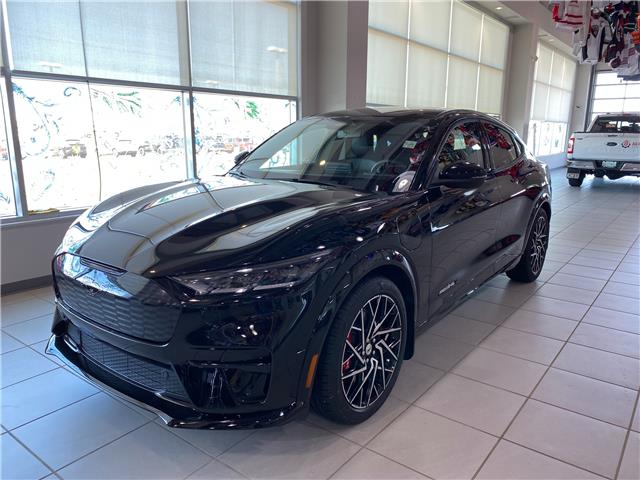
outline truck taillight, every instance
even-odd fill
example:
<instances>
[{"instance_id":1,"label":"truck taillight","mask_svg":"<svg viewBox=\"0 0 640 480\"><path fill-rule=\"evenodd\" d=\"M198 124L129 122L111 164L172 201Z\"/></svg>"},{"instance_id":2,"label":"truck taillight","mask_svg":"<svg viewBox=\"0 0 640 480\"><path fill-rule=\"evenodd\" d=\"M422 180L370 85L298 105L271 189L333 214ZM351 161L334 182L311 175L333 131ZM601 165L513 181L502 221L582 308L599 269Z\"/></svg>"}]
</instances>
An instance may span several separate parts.
<instances>
[{"instance_id":1,"label":"truck taillight","mask_svg":"<svg viewBox=\"0 0 640 480\"><path fill-rule=\"evenodd\" d=\"M567 152L569 154L573 154L574 148L575 137L573 135L569 137Z\"/></svg>"}]
</instances>

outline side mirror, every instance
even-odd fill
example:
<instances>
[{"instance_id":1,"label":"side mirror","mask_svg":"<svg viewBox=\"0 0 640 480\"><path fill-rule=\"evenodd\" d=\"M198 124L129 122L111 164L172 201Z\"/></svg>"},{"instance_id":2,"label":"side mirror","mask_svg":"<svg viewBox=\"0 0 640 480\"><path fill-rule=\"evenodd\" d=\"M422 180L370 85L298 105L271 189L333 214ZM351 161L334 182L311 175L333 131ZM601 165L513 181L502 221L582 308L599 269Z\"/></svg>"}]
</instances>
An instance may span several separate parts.
<instances>
[{"instance_id":1,"label":"side mirror","mask_svg":"<svg viewBox=\"0 0 640 480\"><path fill-rule=\"evenodd\" d=\"M235 165L237 165L243 161L250 153L249 151L244 151L242 152L241 152L234 157L234 161Z\"/></svg>"},{"instance_id":2,"label":"side mirror","mask_svg":"<svg viewBox=\"0 0 640 480\"><path fill-rule=\"evenodd\" d=\"M452 164L444 168L434 183L437 185L443 185L452 188L477 188L486 180L487 174L484 168L474 163L460 161Z\"/></svg>"}]
</instances>

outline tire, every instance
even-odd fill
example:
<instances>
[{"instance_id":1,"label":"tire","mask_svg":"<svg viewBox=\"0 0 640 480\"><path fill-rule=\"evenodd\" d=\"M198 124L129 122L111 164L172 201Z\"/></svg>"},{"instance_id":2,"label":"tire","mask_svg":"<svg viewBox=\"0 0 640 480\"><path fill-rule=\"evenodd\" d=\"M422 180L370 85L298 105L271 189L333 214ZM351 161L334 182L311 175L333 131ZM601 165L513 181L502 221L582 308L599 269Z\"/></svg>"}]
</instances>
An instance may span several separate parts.
<instances>
[{"instance_id":1,"label":"tire","mask_svg":"<svg viewBox=\"0 0 640 480\"><path fill-rule=\"evenodd\" d=\"M585 177L584 173L580 173L580 175L578 179L568 179L568 182L570 186L575 187L579 187L581 186L583 182Z\"/></svg>"},{"instance_id":2,"label":"tire","mask_svg":"<svg viewBox=\"0 0 640 480\"><path fill-rule=\"evenodd\" d=\"M543 267L548 246L549 232L549 221L547 213L543 208L540 208L537 213L528 236L525 250L517 265L506 273L508 277L516 281L529 283L535 281L538 277Z\"/></svg>"},{"instance_id":3,"label":"tire","mask_svg":"<svg viewBox=\"0 0 640 480\"><path fill-rule=\"evenodd\" d=\"M406 343L407 331L406 310L401 292L393 282L384 277L372 277L356 287L340 308L327 337L319 364L312 399L312 406L319 414L335 422L343 424L358 424L371 417L384 403L393 388L401 367ZM360 334L363 326L368 333L363 340ZM372 331L374 318L378 320L379 327ZM382 363L387 366L381 370L376 366ZM367 335L375 340L370 342L366 340ZM380 335L385 330L391 331Z\"/></svg>"}]
</instances>

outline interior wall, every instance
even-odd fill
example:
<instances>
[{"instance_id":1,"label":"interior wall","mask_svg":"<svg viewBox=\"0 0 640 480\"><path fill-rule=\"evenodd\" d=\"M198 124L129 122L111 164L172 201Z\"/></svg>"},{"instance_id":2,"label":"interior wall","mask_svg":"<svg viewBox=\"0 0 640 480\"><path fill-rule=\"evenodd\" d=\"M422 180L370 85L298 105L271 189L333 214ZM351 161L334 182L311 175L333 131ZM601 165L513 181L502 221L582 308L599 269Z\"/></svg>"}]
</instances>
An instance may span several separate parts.
<instances>
[{"instance_id":1,"label":"interior wall","mask_svg":"<svg viewBox=\"0 0 640 480\"><path fill-rule=\"evenodd\" d=\"M588 126L589 120L588 116L589 112L589 98L593 72L594 68L590 65L578 65L576 72L576 82L574 88L574 102L570 126L572 132L585 130Z\"/></svg>"},{"instance_id":2,"label":"interior wall","mask_svg":"<svg viewBox=\"0 0 640 480\"><path fill-rule=\"evenodd\" d=\"M73 221L75 217L67 217L35 221L30 221L9 225L3 225L0 229L0 280L2 285L12 284L50 275L50 267L53 254L60 243L67 229Z\"/></svg>"}]
</instances>

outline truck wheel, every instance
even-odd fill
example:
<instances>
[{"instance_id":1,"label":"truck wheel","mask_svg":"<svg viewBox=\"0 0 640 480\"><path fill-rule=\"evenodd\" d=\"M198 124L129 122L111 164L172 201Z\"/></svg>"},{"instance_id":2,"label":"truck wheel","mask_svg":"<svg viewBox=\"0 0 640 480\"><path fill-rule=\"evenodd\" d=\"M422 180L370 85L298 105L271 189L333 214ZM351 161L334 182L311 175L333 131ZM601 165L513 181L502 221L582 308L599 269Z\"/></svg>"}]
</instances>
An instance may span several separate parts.
<instances>
[{"instance_id":1,"label":"truck wheel","mask_svg":"<svg viewBox=\"0 0 640 480\"><path fill-rule=\"evenodd\" d=\"M579 178L575 179L568 179L568 182L570 186L575 187L579 187L582 185L585 176L584 173L580 173L580 174Z\"/></svg>"}]
</instances>

